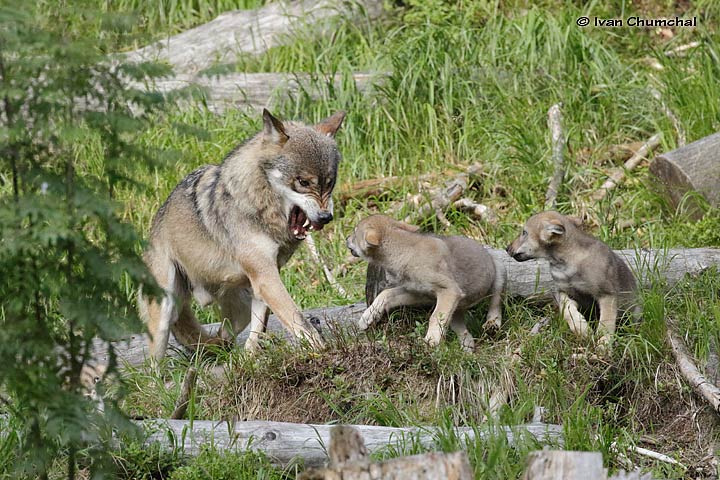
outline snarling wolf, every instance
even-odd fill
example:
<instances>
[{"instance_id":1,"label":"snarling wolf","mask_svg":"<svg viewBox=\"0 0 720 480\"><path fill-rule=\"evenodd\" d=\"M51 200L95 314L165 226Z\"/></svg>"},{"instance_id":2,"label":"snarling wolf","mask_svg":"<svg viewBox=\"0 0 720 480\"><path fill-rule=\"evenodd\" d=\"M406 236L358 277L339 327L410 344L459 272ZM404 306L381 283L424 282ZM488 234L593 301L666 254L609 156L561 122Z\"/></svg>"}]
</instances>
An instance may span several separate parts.
<instances>
[{"instance_id":1,"label":"snarling wolf","mask_svg":"<svg viewBox=\"0 0 720 480\"><path fill-rule=\"evenodd\" d=\"M230 152L220 165L205 165L192 172L180 182L154 217L144 260L164 293L161 298L151 299L139 293L140 312L147 323L151 356L157 360L165 355L171 330L179 342L188 346L228 343L250 323L251 331L245 346L248 350L258 349L259 335L265 331L269 307L289 331L318 347L324 345L320 334L303 316L281 281L279 271L310 231L320 230L333 219L332 194L341 157L334 138L345 116L345 112L338 112L312 127L298 122L282 122L264 109L262 131ZM222 328L220 336L213 336L204 331L193 314L191 306L192 297L204 307L214 301L219 304L226 328Z\"/></svg>"},{"instance_id":2,"label":"snarling wolf","mask_svg":"<svg viewBox=\"0 0 720 480\"><path fill-rule=\"evenodd\" d=\"M609 345L615 332L618 310L631 311L637 319L641 314L637 301L637 287L634 275L626 263L611 250L606 244L581 230L582 219L563 215L552 210L534 215L528 219L521 234L507 248L508 254L519 262L537 258L545 258L549 261L551 275L554 281L554 297L563 317L573 332L584 337L589 333L588 323L578 307L587 310L595 303L599 306L600 314L598 329L601 345Z\"/></svg>"},{"instance_id":3,"label":"snarling wolf","mask_svg":"<svg viewBox=\"0 0 720 480\"><path fill-rule=\"evenodd\" d=\"M501 295L505 281L505 270L503 265L495 262L491 255L479 244L470 238L459 236L448 237L417 233L418 227L381 215L373 215L360 221L346 242L351 253L385 269L394 279L394 287L382 291L363 314L359 322L359 328L365 330L388 311L401 306L435 305L425 339L431 346L439 345L449 326L455 331L463 347L468 350L474 349L474 340L467 328L464 317L467 310L486 298L491 297L486 327L501 327Z\"/></svg>"}]
</instances>

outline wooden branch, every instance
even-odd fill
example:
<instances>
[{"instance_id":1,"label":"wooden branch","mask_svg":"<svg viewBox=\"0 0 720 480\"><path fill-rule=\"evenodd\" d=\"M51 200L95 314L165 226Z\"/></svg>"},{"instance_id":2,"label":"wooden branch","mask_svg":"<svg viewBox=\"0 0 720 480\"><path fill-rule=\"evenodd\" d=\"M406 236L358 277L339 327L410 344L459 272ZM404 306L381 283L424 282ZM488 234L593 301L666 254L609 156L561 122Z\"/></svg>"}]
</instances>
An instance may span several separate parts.
<instances>
[{"instance_id":1,"label":"wooden branch","mask_svg":"<svg viewBox=\"0 0 720 480\"><path fill-rule=\"evenodd\" d=\"M687 192L696 192L707 200L709 204L715 207L720 207L720 133L715 133L678 149L658 155L650 165L650 171L659 181L661 191L669 198L672 205L676 207L683 205L690 214L697 218L704 212L692 197L687 197Z\"/></svg>"},{"instance_id":2,"label":"wooden branch","mask_svg":"<svg viewBox=\"0 0 720 480\"><path fill-rule=\"evenodd\" d=\"M339 425L331 428L331 437L329 449L330 465L325 468L305 470L297 480L368 480L372 479L395 480L431 480L438 479L471 480L473 476L466 452L444 453L431 453L397 458L375 463L367 460L367 449L361 434L353 426Z\"/></svg>"},{"instance_id":3,"label":"wooden branch","mask_svg":"<svg viewBox=\"0 0 720 480\"><path fill-rule=\"evenodd\" d=\"M197 375L197 371L195 367L189 367L187 371L181 388L181 392L176 403L175 408L170 417L170 419L181 419L183 418L188 407L191 395L195 385Z\"/></svg>"},{"instance_id":4,"label":"wooden branch","mask_svg":"<svg viewBox=\"0 0 720 480\"><path fill-rule=\"evenodd\" d=\"M630 266L639 275L641 283L647 285L660 278L672 286L687 275L697 275L713 265L720 265L720 249L702 248L700 249L671 249L666 251L648 250L620 250L616 251ZM506 267L507 275L506 295L526 297L539 301L550 301L553 284L547 262L533 260L525 262L516 262L503 250L489 249L489 253ZM341 326L354 325L366 307L366 302L342 306L311 309L304 312L306 317L314 316L320 320L320 328L327 334ZM142 364L149 356L144 335L138 334L114 343L119 362L134 365ZM373 275L374 270L371 266L368 270L368 278L366 284L366 297L374 299L377 294L392 283L383 271L379 270ZM268 332L287 338L292 338L273 314L268 321ZM96 341L93 354L97 361L108 361L108 347L104 342ZM171 337L168 355L177 355L187 351ZM237 344L244 344L249 332L245 330L237 336ZM216 323L204 326L211 333L216 332L220 325Z\"/></svg>"},{"instance_id":5,"label":"wooden branch","mask_svg":"<svg viewBox=\"0 0 720 480\"><path fill-rule=\"evenodd\" d=\"M674 332L672 322L667 322L666 340L671 349L676 362L682 375L690 385L712 408L716 413L720 413L720 388L713 384L704 377L689 354L685 343L679 335Z\"/></svg>"},{"instance_id":6,"label":"wooden branch","mask_svg":"<svg viewBox=\"0 0 720 480\"><path fill-rule=\"evenodd\" d=\"M382 11L382 2L377 0L356 0L352 3L339 0L305 0L296 2L279 1L270 3L258 9L252 10L240 10L223 13L213 20L205 24L137 50L123 54L124 60L134 62L153 61L167 63L173 67L177 73L196 73L218 63L230 63L235 62L239 54L259 55L271 48L291 41L291 34L297 32L304 26L310 24L321 25L313 30L320 34L328 28L322 28L322 21L335 17L346 16L353 18L361 18L363 10L370 19L378 18Z\"/></svg>"},{"instance_id":7,"label":"wooden branch","mask_svg":"<svg viewBox=\"0 0 720 480\"><path fill-rule=\"evenodd\" d=\"M562 183L565 172L564 158L563 153L565 146L566 140L563 134L562 125L562 115L561 108L562 104L559 103L552 106L548 112L548 125L551 131L552 141L552 153L553 173L546 193L545 206L545 210L554 210L556 207L556 202L559 189Z\"/></svg>"},{"instance_id":8,"label":"wooden branch","mask_svg":"<svg viewBox=\"0 0 720 480\"><path fill-rule=\"evenodd\" d=\"M652 89L650 93L661 105L662 110L671 122L677 134L677 141L678 147L683 147L686 143L686 135L684 130L679 120L672 110L670 109L664 101L660 92L656 89Z\"/></svg>"},{"instance_id":9,"label":"wooden branch","mask_svg":"<svg viewBox=\"0 0 720 480\"><path fill-rule=\"evenodd\" d=\"M482 221L492 224L496 224L498 220L497 214L488 206L475 202L468 198L461 198L453 203L454 207L465 212Z\"/></svg>"},{"instance_id":10,"label":"wooden branch","mask_svg":"<svg viewBox=\"0 0 720 480\"><path fill-rule=\"evenodd\" d=\"M326 449L330 442L332 425L295 424L291 423L258 421L240 422L193 421L155 419L136 422L149 433L147 444L158 443L165 449L177 448L185 454L195 456L199 454L204 445L210 444L220 451L240 451L249 449L265 453L273 464L285 467L302 458L306 467L319 467L328 460ZM433 448L435 444L436 427L412 427L402 428L362 425L354 425L364 439L368 452L373 453L397 442L412 438L427 448ZM541 443L562 444L562 429L559 425L528 424L501 427L510 445L514 445L517 438L523 438L528 434ZM485 438L492 434L477 428L457 427L455 433L461 438L472 440L477 436Z\"/></svg>"},{"instance_id":11,"label":"wooden branch","mask_svg":"<svg viewBox=\"0 0 720 480\"><path fill-rule=\"evenodd\" d=\"M305 240L312 257L314 261L322 266L326 278L330 284L342 297L347 298L347 292L337 281L333 273L322 259L319 254L312 234L308 234Z\"/></svg>"},{"instance_id":12,"label":"wooden branch","mask_svg":"<svg viewBox=\"0 0 720 480\"><path fill-rule=\"evenodd\" d=\"M689 43L681 45L670 50L664 53L667 57L679 56L684 56L688 50L695 48L701 45L701 42L697 41L694 41Z\"/></svg>"},{"instance_id":13,"label":"wooden branch","mask_svg":"<svg viewBox=\"0 0 720 480\"><path fill-rule=\"evenodd\" d=\"M606 196L608 192L614 188L625 179L626 173L636 168L646 157L653 150L659 145L662 138L662 133L657 133L650 138L630 159L625 162L623 168L617 169L609 175L609 177L597 191L592 196L593 201L600 201Z\"/></svg>"}]
</instances>

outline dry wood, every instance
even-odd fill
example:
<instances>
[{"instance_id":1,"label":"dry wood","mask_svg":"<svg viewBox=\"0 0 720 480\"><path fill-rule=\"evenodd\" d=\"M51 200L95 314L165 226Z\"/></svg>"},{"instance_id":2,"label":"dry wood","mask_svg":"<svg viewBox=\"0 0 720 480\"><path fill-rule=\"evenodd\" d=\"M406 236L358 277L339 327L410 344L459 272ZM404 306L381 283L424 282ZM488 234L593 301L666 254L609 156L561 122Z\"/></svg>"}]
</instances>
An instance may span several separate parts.
<instances>
[{"instance_id":1,"label":"dry wood","mask_svg":"<svg viewBox=\"0 0 720 480\"><path fill-rule=\"evenodd\" d=\"M560 103L552 106L548 112L548 125L551 131L552 143L552 155L553 173L546 193L545 206L545 210L554 210L556 207L556 203L558 192L563 180L565 172L564 157L563 152L566 140L562 128L562 114L561 110L562 104Z\"/></svg>"},{"instance_id":2,"label":"dry wood","mask_svg":"<svg viewBox=\"0 0 720 480\"><path fill-rule=\"evenodd\" d=\"M187 371L181 388L181 392L176 404L175 408L170 417L172 419L182 419L184 416L189 404L190 398L196 382L197 372L196 367L189 367Z\"/></svg>"},{"instance_id":3,"label":"dry wood","mask_svg":"<svg viewBox=\"0 0 720 480\"><path fill-rule=\"evenodd\" d=\"M462 198L454 202L453 206L458 209L463 211L484 222L487 222L491 224L496 224L498 220L497 214L488 206L475 202L468 198Z\"/></svg>"},{"instance_id":4,"label":"dry wood","mask_svg":"<svg viewBox=\"0 0 720 480\"><path fill-rule=\"evenodd\" d=\"M299 476L297 480L373 480L432 480L441 478L445 479L468 480L473 478L472 472L467 456L464 452L448 453L431 453L397 458L382 462L373 463L367 460L368 453L362 436L355 427L344 425L332 427L329 451L330 465L325 468L311 469L304 472Z\"/></svg>"},{"instance_id":5,"label":"dry wood","mask_svg":"<svg viewBox=\"0 0 720 480\"><path fill-rule=\"evenodd\" d=\"M701 43L698 41L694 41L686 44L681 45L670 50L665 52L666 56L672 57L673 56L684 56L688 50L698 47Z\"/></svg>"},{"instance_id":6,"label":"dry wood","mask_svg":"<svg viewBox=\"0 0 720 480\"><path fill-rule=\"evenodd\" d=\"M674 330L673 324L669 321L667 325L666 340L670 347L681 374L697 393L712 407L715 412L720 413L720 388L710 382L699 370L694 361L688 352L684 341Z\"/></svg>"},{"instance_id":7,"label":"dry wood","mask_svg":"<svg viewBox=\"0 0 720 480\"><path fill-rule=\"evenodd\" d=\"M381 195L404 183L421 183L435 178L441 175L451 175L451 172L446 171L441 173L432 173L419 175L414 177L404 176L392 176L369 179L342 185L338 190L338 201L343 204L352 199L358 199Z\"/></svg>"},{"instance_id":8,"label":"dry wood","mask_svg":"<svg viewBox=\"0 0 720 480\"><path fill-rule=\"evenodd\" d=\"M671 286L683 279L686 274L697 275L713 265L720 265L720 249L702 248L700 249L671 249L666 251L646 250L622 250L616 251L640 277L641 283L648 285L657 278L661 278ZM533 260L521 263L514 260L503 250L489 249L489 253L496 259L504 264L507 274L506 293L511 296L527 297L540 301L551 301L552 281L547 262ZM339 326L353 326L367 306L364 302L349 305L312 309L305 312L306 317L316 317L320 322L320 328L326 333L331 332ZM142 364L148 357L145 337L141 334L136 334L127 339L121 340L113 344L120 362L132 365ZM366 285L366 297L371 303L377 294L392 283L383 270L369 267ZM291 338L273 314L268 321L268 332L289 338ZM108 345L104 342L97 341L92 355L100 361L108 361ZM177 355L182 352L188 352L171 337L169 355ZM237 344L243 344L249 334L247 330L240 333L237 338ZM205 325L209 332L216 332L220 324Z\"/></svg>"},{"instance_id":9,"label":"dry wood","mask_svg":"<svg viewBox=\"0 0 720 480\"><path fill-rule=\"evenodd\" d=\"M696 192L707 200L710 205L720 208L720 133L716 133L677 149L657 156L650 166L650 171L659 181L661 189L669 198L674 207L683 205L687 211L696 217L702 216L703 211L695 199L686 195L689 192Z\"/></svg>"},{"instance_id":10,"label":"dry wood","mask_svg":"<svg viewBox=\"0 0 720 480\"><path fill-rule=\"evenodd\" d=\"M370 19L378 17L382 11L382 2L378 0L357 0L350 2L339 0L304 0L296 2L278 1L254 10L240 10L223 13L213 20L205 24L137 50L123 54L125 60L134 62L149 61L168 63L179 73L195 73L218 63L230 63L236 61L238 54L258 55L273 47L290 41L290 34L298 32L303 26L314 24L313 33L323 34L322 21L341 16L360 18L363 10Z\"/></svg>"},{"instance_id":11,"label":"dry wood","mask_svg":"<svg viewBox=\"0 0 720 480\"><path fill-rule=\"evenodd\" d=\"M602 453L598 452L558 451L544 450L531 452L528 458L528 466L523 476L523 480L608 480L607 470L603 467ZM652 475L635 472L620 472L609 479L614 480L652 480Z\"/></svg>"},{"instance_id":12,"label":"dry wood","mask_svg":"<svg viewBox=\"0 0 720 480\"><path fill-rule=\"evenodd\" d=\"M664 101L660 92L655 89L651 89L651 95L660 103L664 113L670 120L677 134L677 143L678 147L683 147L686 143L686 135L684 130L678 118L674 113L667 105Z\"/></svg>"},{"instance_id":13,"label":"dry wood","mask_svg":"<svg viewBox=\"0 0 720 480\"><path fill-rule=\"evenodd\" d=\"M133 83L129 83L133 87L155 91L166 96L184 91L188 94L180 96L177 102L181 107L195 106L199 103L205 106L214 113L220 114L229 109L247 107L258 111L278 103L283 100L298 98L302 94L314 99L322 99L324 86L328 85L336 89L343 88L348 79L340 74L320 76L303 73L228 73L223 75L207 76L200 76L188 74L179 74L171 78L158 79L148 85ZM351 80L358 91L367 92L376 81L381 81L384 73L353 73Z\"/></svg>"},{"instance_id":14,"label":"dry wood","mask_svg":"<svg viewBox=\"0 0 720 480\"><path fill-rule=\"evenodd\" d=\"M592 196L593 201L602 200L607 194L611 190L624 180L626 173L636 168L646 157L653 150L659 145L662 138L662 133L657 133L651 137L648 141L644 143L632 157L625 162L623 168L617 169L610 174L608 179L603 184Z\"/></svg>"},{"instance_id":15,"label":"dry wood","mask_svg":"<svg viewBox=\"0 0 720 480\"><path fill-rule=\"evenodd\" d=\"M191 421L158 419L137 422L150 434L146 443L158 443L165 449L177 448L186 455L197 456L203 447L209 444L221 451L241 451L249 449L264 452L273 464L287 466L301 459L307 467L319 467L327 462L326 448L330 443L332 426L259 421L239 422ZM372 453L393 444L414 439L427 448L434 448L436 431L435 427L412 427L402 428L362 425L354 425L364 439L368 452ZM515 445L515 439L530 435L542 443L562 444L562 429L559 425L527 424L515 426L496 427L504 432L510 445ZM480 429L467 427L457 427L456 434L462 439L484 438L490 434Z\"/></svg>"},{"instance_id":16,"label":"dry wood","mask_svg":"<svg viewBox=\"0 0 720 480\"><path fill-rule=\"evenodd\" d=\"M312 257L314 261L322 266L326 278L330 284L342 297L347 298L347 292L337 281L333 273L322 259L319 254L312 234L308 234L305 240Z\"/></svg>"}]
</instances>

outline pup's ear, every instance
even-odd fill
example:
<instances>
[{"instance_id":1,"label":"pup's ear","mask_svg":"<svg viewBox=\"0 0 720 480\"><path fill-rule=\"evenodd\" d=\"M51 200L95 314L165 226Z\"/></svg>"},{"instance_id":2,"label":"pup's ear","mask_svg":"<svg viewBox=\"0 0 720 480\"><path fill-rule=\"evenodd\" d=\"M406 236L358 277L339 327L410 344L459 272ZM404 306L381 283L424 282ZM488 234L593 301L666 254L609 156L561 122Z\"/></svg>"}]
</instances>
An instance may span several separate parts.
<instances>
[{"instance_id":1,"label":"pup's ear","mask_svg":"<svg viewBox=\"0 0 720 480\"><path fill-rule=\"evenodd\" d=\"M366 243L370 246L375 247L379 246L381 242L381 235L378 229L370 228L365 231L364 235L364 239Z\"/></svg>"},{"instance_id":2,"label":"pup's ear","mask_svg":"<svg viewBox=\"0 0 720 480\"><path fill-rule=\"evenodd\" d=\"M347 113L343 111L339 111L334 114L326 119L315 125L315 130L330 137L334 137L339 129Z\"/></svg>"},{"instance_id":3,"label":"pup's ear","mask_svg":"<svg viewBox=\"0 0 720 480\"><path fill-rule=\"evenodd\" d=\"M410 232L417 232L420 228L419 226L411 225L407 223L400 221L394 220L393 225L397 228Z\"/></svg>"},{"instance_id":4,"label":"pup's ear","mask_svg":"<svg viewBox=\"0 0 720 480\"><path fill-rule=\"evenodd\" d=\"M563 235L565 232L565 228L560 220L555 219L545 223L544 227L544 231L552 235Z\"/></svg>"},{"instance_id":5,"label":"pup's ear","mask_svg":"<svg viewBox=\"0 0 720 480\"><path fill-rule=\"evenodd\" d=\"M282 122L271 114L267 109L263 109L263 121L264 125L263 132L263 140L272 143L282 146L286 143L289 137L286 133L285 128Z\"/></svg>"},{"instance_id":6,"label":"pup's ear","mask_svg":"<svg viewBox=\"0 0 720 480\"><path fill-rule=\"evenodd\" d=\"M575 226L579 228L581 228L583 223L583 221L582 217L574 216L567 216L566 218Z\"/></svg>"}]
</instances>

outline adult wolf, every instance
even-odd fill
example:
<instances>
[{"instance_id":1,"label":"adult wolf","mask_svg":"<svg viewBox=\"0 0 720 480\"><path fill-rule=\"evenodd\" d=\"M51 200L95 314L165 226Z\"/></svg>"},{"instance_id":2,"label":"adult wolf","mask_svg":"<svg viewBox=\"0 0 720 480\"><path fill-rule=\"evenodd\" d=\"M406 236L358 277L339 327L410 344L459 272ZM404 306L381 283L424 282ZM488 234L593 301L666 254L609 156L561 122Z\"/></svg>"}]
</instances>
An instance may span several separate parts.
<instances>
[{"instance_id":1,"label":"adult wolf","mask_svg":"<svg viewBox=\"0 0 720 480\"><path fill-rule=\"evenodd\" d=\"M144 260L165 294L161 299L153 300L139 295L140 310L148 325L150 353L156 361L165 355L170 331L184 345L221 344L230 341L250 323L252 329L245 347L251 351L258 347L259 335L265 331L269 306L288 330L298 337L305 337L315 348L324 345L321 336L303 316L281 281L279 270L288 260L310 230L320 230L333 219L332 194L341 157L334 138L345 116L341 110L313 127L297 122L282 122L264 109L262 131L230 152L221 164L200 167L182 180L155 215ZM214 337L203 331L191 309L192 296L204 307L214 301L219 303L224 320L229 321L230 331L223 327L220 337Z\"/></svg>"}]
</instances>

